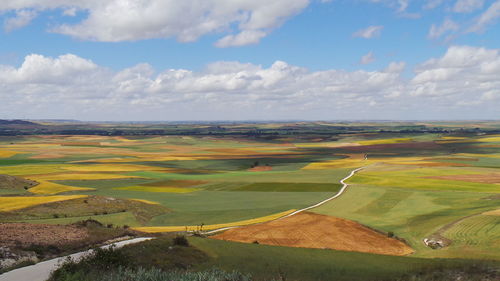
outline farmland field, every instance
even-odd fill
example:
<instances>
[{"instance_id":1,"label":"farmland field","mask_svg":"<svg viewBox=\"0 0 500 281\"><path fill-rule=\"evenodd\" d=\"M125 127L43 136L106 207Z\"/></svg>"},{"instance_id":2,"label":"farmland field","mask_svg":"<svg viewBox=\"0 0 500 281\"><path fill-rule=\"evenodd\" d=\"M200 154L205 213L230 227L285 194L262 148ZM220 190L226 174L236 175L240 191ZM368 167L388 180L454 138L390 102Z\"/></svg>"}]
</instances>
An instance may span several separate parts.
<instances>
[{"instance_id":1,"label":"farmland field","mask_svg":"<svg viewBox=\"0 0 500 281\"><path fill-rule=\"evenodd\" d=\"M196 242L199 246L218 252L214 245L237 242L252 243L256 241L263 244L360 252L364 259L372 259L374 253L403 256L401 262L405 259L464 258L500 260L500 218L498 211L500 204L500 138L498 134L487 135L461 131L433 133L426 132L398 133L369 132L340 133L316 136L309 133L274 135L271 139L245 135L167 135L125 136L74 135L40 135L0 137L0 175L8 175L18 182L9 186L0 185L0 223L69 224L91 218L107 225L124 226L147 233L197 231L242 226L216 235L217 242ZM334 196L343 188L340 181L356 168L363 168L347 180L349 186L341 196L305 213L282 219L286 215ZM423 242L429 239L443 242L436 249ZM268 251L280 251L263 245L252 245Z\"/></svg>"}]
</instances>

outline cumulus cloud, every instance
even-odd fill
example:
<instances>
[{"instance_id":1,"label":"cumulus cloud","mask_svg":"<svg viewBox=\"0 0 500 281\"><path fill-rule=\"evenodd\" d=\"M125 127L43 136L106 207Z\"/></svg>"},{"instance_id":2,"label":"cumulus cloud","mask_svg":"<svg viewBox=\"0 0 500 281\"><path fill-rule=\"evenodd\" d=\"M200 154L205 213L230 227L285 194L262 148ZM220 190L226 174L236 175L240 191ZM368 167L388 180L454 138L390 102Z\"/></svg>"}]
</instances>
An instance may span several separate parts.
<instances>
[{"instance_id":1,"label":"cumulus cloud","mask_svg":"<svg viewBox=\"0 0 500 281\"><path fill-rule=\"evenodd\" d=\"M469 13L482 8L484 4L484 0L457 0L454 6L453 7L453 11L459 13Z\"/></svg>"},{"instance_id":2,"label":"cumulus cloud","mask_svg":"<svg viewBox=\"0 0 500 281\"><path fill-rule=\"evenodd\" d=\"M379 37L384 27L385 26L370 26L366 28L359 30L353 34L353 37L363 38L365 39L369 39L377 37Z\"/></svg>"},{"instance_id":3,"label":"cumulus cloud","mask_svg":"<svg viewBox=\"0 0 500 281\"><path fill-rule=\"evenodd\" d=\"M56 9L63 9L63 14L73 16L78 11L84 11L89 15L83 20L75 24L62 24L54 26L50 31L72 36L79 39L110 42L129 41L157 38L175 38L181 42L191 42L206 34L223 33L228 34L216 43L220 47L239 46L256 43L276 28L283 24L287 19L299 13L309 4L309 0L277 0L273 1L257 0L185 0L181 1L171 0L133 0L129 1L115 0L104 1L92 0L27 0L23 1L5 0L0 5L0 11L8 11L16 9L35 9L39 10Z\"/></svg>"},{"instance_id":4,"label":"cumulus cloud","mask_svg":"<svg viewBox=\"0 0 500 281\"><path fill-rule=\"evenodd\" d=\"M441 25L437 25L433 24L430 29L429 32L428 37L431 39L436 39L440 37L444 34L448 32L458 31L460 27L459 24L450 19L445 19L443 23Z\"/></svg>"},{"instance_id":5,"label":"cumulus cloud","mask_svg":"<svg viewBox=\"0 0 500 281\"><path fill-rule=\"evenodd\" d=\"M370 51L370 52L365 55L361 57L360 62L362 64L369 64L375 61L375 57L373 53L373 52Z\"/></svg>"},{"instance_id":6,"label":"cumulus cloud","mask_svg":"<svg viewBox=\"0 0 500 281\"><path fill-rule=\"evenodd\" d=\"M493 110L489 118L497 118L500 105L500 81L497 77L500 70L500 51L466 46L455 46L449 48L444 57L429 60L419 66L416 70L416 74L410 83L410 93L414 96L431 98L442 104L446 103L449 107L464 108L476 106L481 106L476 110Z\"/></svg>"},{"instance_id":7,"label":"cumulus cloud","mask_svg":"<svg viewBox=\"0 0 500 281\"><path fill-rule=\"evenodd\" d=\"M311 71L305 68L278 61L266 67L249 63L231 62L215 62L198 71L183 69L167 69L159 72L146 63L118 71L114 71L83 58L70 54L54 58L33 54L26 57L20 66L0 65L0 112L15 118L21 114L33 118L64 118L128 120L152 120L181 119L192 120L237 119L367 119L497 118L500 99L500 54L500 50L461 46L453 46L441 57L428 60L417 67L414 76L408 78L403 73L406 66L404 62L395 62L378 71L353 71L337 70Z\"/></svg>"},{"instance_id":8,"label":"cumulus cloud","mask_svg":"<svg viewBox=\"0 0 500 281\"><path fill-rule=\"evenodd\" d=\"M7 32L13 31L13 30L21 28L27 25L37 16L37 12L33 10L23 9L21 10L17 10L14 17L7 18L4 22L4 30Z\"/></svg>"}]
</instances>

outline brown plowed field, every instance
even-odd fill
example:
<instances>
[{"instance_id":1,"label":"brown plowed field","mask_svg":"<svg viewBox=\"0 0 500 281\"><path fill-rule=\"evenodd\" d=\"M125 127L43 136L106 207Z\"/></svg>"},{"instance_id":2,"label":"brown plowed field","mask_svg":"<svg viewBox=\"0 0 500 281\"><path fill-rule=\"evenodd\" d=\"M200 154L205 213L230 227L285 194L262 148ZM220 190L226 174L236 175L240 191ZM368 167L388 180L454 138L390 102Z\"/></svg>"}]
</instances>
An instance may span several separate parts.
<instances>
[{"instance_id":1,"label":"brown plowed field","mask_svg":"<svg viewBox=\"0 0 500 281\"><path fill-rule=\"evenodd\" d=\"M265 171L271 171L272 169L272 167L270 166L259 166L252 168L248 169L248 171L258 172Z\"/></svg>"},{"instance_id":2,"label":"brown plowed field","mask_svg":"<svg viewBox=\"0 0 500 281\"><path fill-rule=\"evenodd\" d=\"M7 246L28 246L32 244L43 245L59 245L57 246L65 245L84 240L89 236L87 229L71 225L66 226L62 225L26 224L28 223L0 223L0 245Z\"/></svg>"},{"instance_id":3,"label":"brown plowed field","mask_svg":"<svg viewBox=\"0 0 500 281\"><path fill-rule=\"evenodd\" d=\"M232 229L226 231L211 237L220 240L225 240L248 243L252 243L256 241L260 244L294 247L329 249L401 256L410 254L414 252L412 248L400 241L382 234L353 221L309 212L302 212L302 213L286 218L261 224Z\"/></svg>"}]
</instances>

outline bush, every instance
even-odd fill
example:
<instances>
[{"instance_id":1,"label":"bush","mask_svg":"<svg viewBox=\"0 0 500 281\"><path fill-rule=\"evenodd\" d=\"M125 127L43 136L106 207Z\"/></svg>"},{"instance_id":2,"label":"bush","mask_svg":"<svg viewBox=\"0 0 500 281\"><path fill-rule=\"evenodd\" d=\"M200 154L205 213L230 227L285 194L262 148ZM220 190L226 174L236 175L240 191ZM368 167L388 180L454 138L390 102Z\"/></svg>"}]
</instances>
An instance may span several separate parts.
<instances>
[{"instance_id":1,"label":"bush","mask_svg":"<svg viewBox=\"0 0 500 281\"><path fill-rule=\"evenodd\" d=\"M112 247L105 249L98 248L94 249L92 253L82 258L78 262L68 257L63 263L58 270L53 272L49 280L54 281L86 280L89 280L83 277L88 275L91 272L98 272L102 273L105 272L129 265L129 258L121 252Z\"/></svg>"},{"instance_id":2,"label":"bush","mask_svg":"<svg viewBox=\"0 0 500 281\"><path fill-rule=\"evenodd\" d=\"M173 244L175 245L188 247L189 246L189 242L185 236L179 235L173 239Z\"/></svg>"},{"instance_id":3,"label":"bush","mask_svg":"<svg viewBox=\"0 0 500 281\"><path fill-rule=\"evenodd\" d=\"M143 268L133 269L123 267L119 267L117 270L95 273L88 275L78 274L66 275L64 279L53 279L59 281L71 281L75 280L82 281L121 281L125 280L144 281L168 281L172 280L179 281L252 281L251 277L234 271L229 273L218 269L214 269L206 271L198 272L171 271L166 272L156 268L146 269Z\"/></svg>"},{"instance_id":4,"label":"bush","mask_svg":"<svg viewBox=\"0 0 500 281\"><path fill-rule=\"evenodd\" d=\"M500 269L497 265L481 264L469 264L471 265L466 265L456 268L430 268L422 270L419 272L407 275L397 280L398 281L446 281L450 280L473 281L491 281L500 280Z\"/></svg>"}]
</instances>

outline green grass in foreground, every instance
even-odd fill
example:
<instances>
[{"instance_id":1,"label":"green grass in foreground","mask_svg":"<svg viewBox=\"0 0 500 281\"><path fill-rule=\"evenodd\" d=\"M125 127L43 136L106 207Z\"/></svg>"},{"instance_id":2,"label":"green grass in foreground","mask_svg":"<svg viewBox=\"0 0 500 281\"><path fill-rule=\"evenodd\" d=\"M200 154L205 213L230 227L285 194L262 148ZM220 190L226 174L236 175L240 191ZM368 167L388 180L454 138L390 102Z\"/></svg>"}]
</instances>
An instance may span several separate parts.
<instances>
[{"instance_id":1,"label":"green grass in foreground","mask_svg":"<svg viewBox=\"0 0 500 281\"><path fill-rule=\"evenodd\" d=\"M183 237L167 237L130 245L118 250L101 250L77 263L69 261L52 274L51 281L105 281L131 280L138 281L164 281L168 280L203 281L260 281L281 280L300 281L327 280L345 281L364 280L368 281L385 280L410 280L405 277L414 276L418 272L447 277L450 270L460 269L468 276L478 275L483 276L490 276L489 270L499 267L497 263L481 263L482 267L474 268L475 262L464 260L440 259L426 259L388 256L315 249L292 248L238 243L192 237L187 240ZM412 280L451 280L445 278L441 279L425 278ZM493 278L499 275L492 271Z\"/></svg>"},{"instance_id":2,"label":"green grass in foreground","mask_svg":"<svg viewBox=\"0 0 500 281\"><path fill-rule=\"evenodd\" d=\"M221 268L227 271L236 270L246 274L250 274L257 280L268 280L272 278L277 278L280 274L285 275L286 280L299 280L303 281L314 280L334 280L338 281L359 280L382 280L395 279L409 273L418 271L426 268L455 267L468 263L467 261L451 259L427 259L407 257L400 257L317 249L292 248L240 243L198 238L190 238L191 244L210 255L212 259L207 263L203 264L200 269L215 267Z\"/></svg>"}]
</instances>

